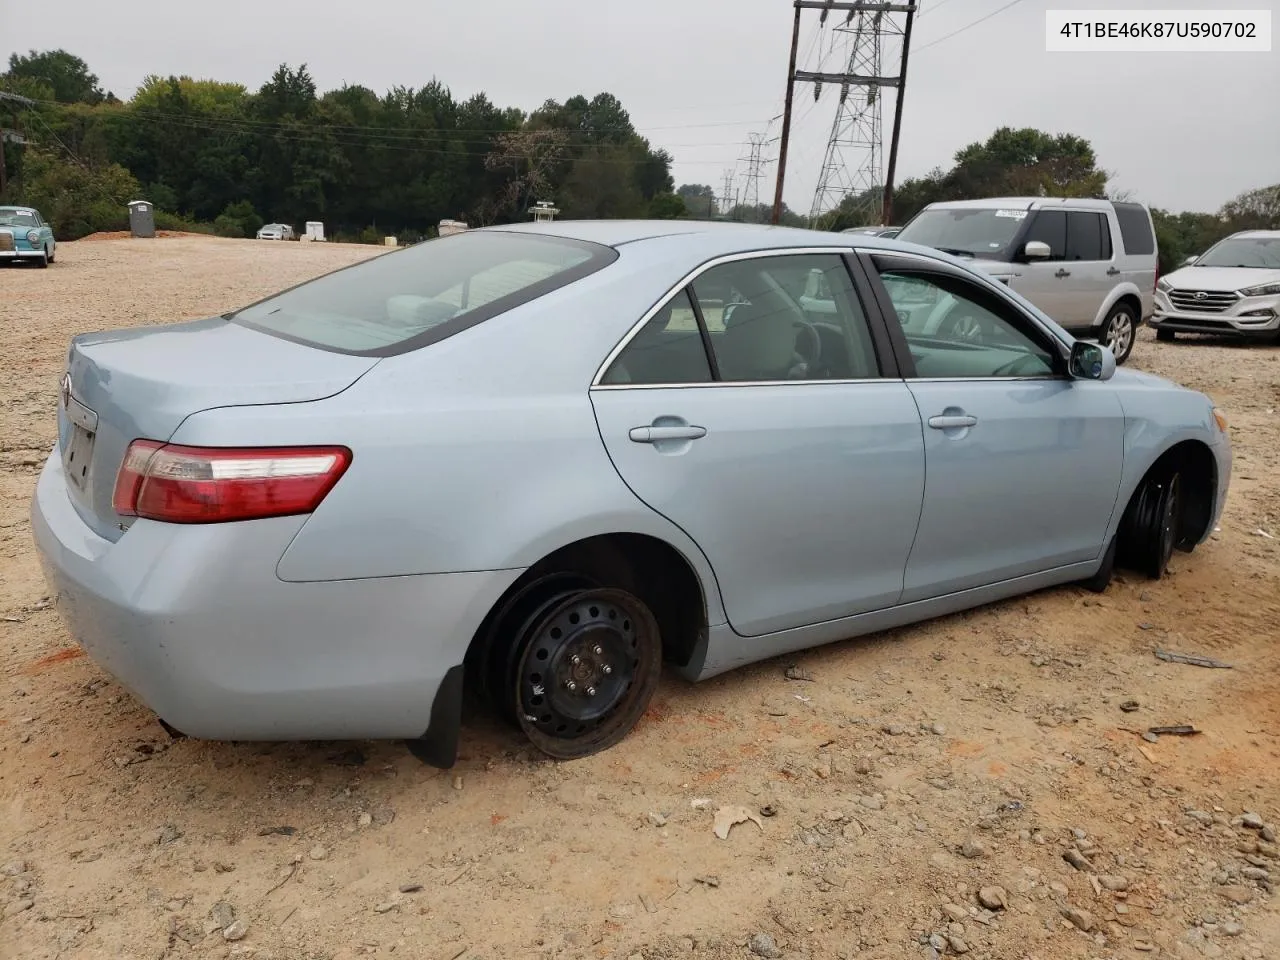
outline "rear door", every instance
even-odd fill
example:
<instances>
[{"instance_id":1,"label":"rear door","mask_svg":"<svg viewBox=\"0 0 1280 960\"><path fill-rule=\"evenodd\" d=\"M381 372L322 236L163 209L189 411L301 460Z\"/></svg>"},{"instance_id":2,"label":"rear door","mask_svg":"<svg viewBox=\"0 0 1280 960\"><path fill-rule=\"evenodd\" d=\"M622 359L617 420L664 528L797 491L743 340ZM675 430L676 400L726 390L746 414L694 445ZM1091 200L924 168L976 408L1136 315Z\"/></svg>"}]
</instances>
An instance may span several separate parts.
<instances>
[{"instance_id":1,"label":"rear door","mask_svg":"<svg viewBox=\"0 0 1280 960\"><path fill-rule=\"evenodd\" d=\"M1123 455L1124 414L1114 389L1108 383L1074 380L1065 374L1065 359L1051 336L1010 299L949 265L922 257L878 254L866 258L890 316L893 301L913 284L935 286L964 310L982 317L983 340L958 341L928 333L894 330L901 365L924 422L927 480L919 529L905 570L903 604L1097 559L1100 554L1119 490Z\"/></svg>"},{"instance_id":2,"label":"rear door","mask_svg":"<svg viewBox=\"0 0 1280 960\"><path fill-rule=\"evenodd\" d=\"M685 530L702 549L716 574L729 621L738 634L756 636L891 606L901 598L905 566L919 517L924 485L924 445L917 406L896 368L883 327L872 328L851 279L849 263L836 251L811 250L733 257L712 264L659 307L609 359L591 394L602 439L619 474L639 498ZM807 290L809 301L829 299L830 313L800 307Z\"/></svg>"},{"instance_id":3,"label":"rear door","mask_svg":"<svg viewBox=\"0 0 1280 960\"><path fill-rule=\"evenodd\" d=\"M1108 219L1103 212L1067 210L1067 242L1064 268L1071 273L1064 284L1069 292L1064 298L1063 317L1054 319L1067 329L1083 331L1093 327L1110 292L1120 280L1121 272L1115 262Z\"/></svg>"}]
</instances>

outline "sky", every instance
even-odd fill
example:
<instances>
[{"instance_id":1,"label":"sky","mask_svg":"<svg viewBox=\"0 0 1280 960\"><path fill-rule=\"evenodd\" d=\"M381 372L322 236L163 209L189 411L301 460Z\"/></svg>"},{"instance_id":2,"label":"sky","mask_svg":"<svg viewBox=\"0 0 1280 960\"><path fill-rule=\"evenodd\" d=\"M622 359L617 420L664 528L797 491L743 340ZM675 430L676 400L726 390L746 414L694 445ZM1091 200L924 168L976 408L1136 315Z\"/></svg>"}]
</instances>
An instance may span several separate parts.
<instances>
[{"instance_id":1,"label":"sky","mask_svg":"<svg viewBox=\"0 0 1280 960\"><path fill-rule=\"evenodd\" d=\"M640 132L673 155L676 183L709 183L720 194L727 170L735 171L735 191L744 188L749 134L767 137L759 199L771 202L793 14L791 0L489 0L467 4L450 0L218 0L217 4L187 0L61 0L54 4L0 0L0 55L62 47L85 59L104 87L127 99L146 74L183 74L260 86L280 63L306 64L321 91L354 82L382 92L396 85L419 87L437 78L460 100L482 90L497 104L532 110L546 100L607 91L620 98ZM920 0L908 70L898 169L899 180L950 165L956 151L1006 125L1077 134L1092 142L1100 166L1114 175L1110 186L1150 205L1172 210L1214 210L1242 191L1280 182L1280 39L1269 53L1050 53L1045 50L1045 9L1262 9L1272 11L1273 31L1280 32L1280 0L1110 0ZM815 104L812 85L798 84L784 199L797 212L809 211L836 107L831 88ZM816 69L830 39L811 45L819 13L803 12L800 69ZM886 143L892 126L893 94L882 103ZM884 71L895 74L899 47L892 45ZM840 69L838 46L823 69Z\"/></svg>"}]
</instances>

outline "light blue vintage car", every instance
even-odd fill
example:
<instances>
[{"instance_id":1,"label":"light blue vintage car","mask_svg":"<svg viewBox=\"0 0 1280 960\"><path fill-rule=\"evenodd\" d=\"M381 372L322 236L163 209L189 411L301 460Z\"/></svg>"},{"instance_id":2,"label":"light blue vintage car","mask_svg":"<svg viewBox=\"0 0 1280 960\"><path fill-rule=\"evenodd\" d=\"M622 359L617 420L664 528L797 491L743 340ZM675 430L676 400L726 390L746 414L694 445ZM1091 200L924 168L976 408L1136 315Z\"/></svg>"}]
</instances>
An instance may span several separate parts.
<instances>
[{"instance_id":1,"label":"light blue vintage car","mask_svg":"<svg viewBox=\"0 0 1280 960\"><path fill-rule=\"evenodd\" d=\"M16 206L0 206L0 262L20 260L31 260L41 267L45 267L54 262L56 253L56 243L52 229L36 209L30 207Z\"/></svg>"}]
</instances>

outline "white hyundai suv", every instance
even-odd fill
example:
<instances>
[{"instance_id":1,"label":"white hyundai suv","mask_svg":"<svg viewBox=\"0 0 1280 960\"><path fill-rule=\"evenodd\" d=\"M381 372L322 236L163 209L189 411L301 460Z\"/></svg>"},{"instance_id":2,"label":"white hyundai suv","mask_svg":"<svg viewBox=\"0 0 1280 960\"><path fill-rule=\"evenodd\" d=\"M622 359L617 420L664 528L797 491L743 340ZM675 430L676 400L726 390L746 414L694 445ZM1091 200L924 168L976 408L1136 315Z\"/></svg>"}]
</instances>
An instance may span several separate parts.
<instances>
[{"instance_id":1,"label":"white hyundai suv","mask_svg":"<svg viewBox=\"0 0 1280 960\"><path fill-rule=\"evenodd\" d=\"M1138 327L1153 313L1153 296L1158 274L1158 249L1151 215L1143 204L1105 200L1019 197L941 202L928 205L905 224L896 239L919 244L970 260L973 266L1008 285L1076 337L1097 340L1111 349L1118 364L1124 362L1132 351ZM978 324L956 313L952 322L966 326L942 334L955 336L982 335Z\"/></svg>"},{"instance_id":2,"label":"white hyundai suv","mask_svg":"<svg viewBox=\"0 0 1280 960\"><path fill-rule=\"evenodd\" d=\"M1177 333L1215 334L1245 339L1280 339L1280 230L1256 230L1236 233L1220 241L1199 257L1193 257L1181 268L1160 279L1157 285L1154 314L1149 322L1160 340L1172 341Z\"/></svg>"}]
</instances>

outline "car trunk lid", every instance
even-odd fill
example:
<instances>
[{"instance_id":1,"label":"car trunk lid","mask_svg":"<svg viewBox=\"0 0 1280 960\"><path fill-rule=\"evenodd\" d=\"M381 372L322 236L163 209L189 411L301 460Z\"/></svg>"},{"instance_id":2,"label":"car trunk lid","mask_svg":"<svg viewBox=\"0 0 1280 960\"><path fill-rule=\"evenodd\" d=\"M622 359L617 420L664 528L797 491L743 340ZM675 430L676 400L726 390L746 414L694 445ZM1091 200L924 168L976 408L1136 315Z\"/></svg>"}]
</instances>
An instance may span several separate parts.
<instances>
[{"instance_id":1,"label":"car trunk lid","mask_svg":"<svg viewBox=\"0 0 1280 960\"><path fill-rule=\"evenodd\" d=\"M101 536L114 541L121 536L129 521L117 515L111 504L116 478L129 444L136 439L167 441L187 417L202 410L219 407L305 402L326 398L344 390L377 363L377 358L351 356L310 347L258 332L219 317L171 325L82 335L72 341L61 387L58 414L59 442L69 496L85 522Z\"/></svg>"}]
</instances>

